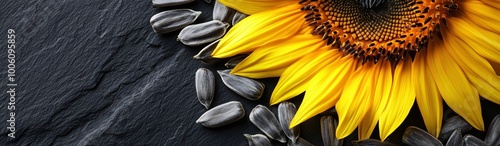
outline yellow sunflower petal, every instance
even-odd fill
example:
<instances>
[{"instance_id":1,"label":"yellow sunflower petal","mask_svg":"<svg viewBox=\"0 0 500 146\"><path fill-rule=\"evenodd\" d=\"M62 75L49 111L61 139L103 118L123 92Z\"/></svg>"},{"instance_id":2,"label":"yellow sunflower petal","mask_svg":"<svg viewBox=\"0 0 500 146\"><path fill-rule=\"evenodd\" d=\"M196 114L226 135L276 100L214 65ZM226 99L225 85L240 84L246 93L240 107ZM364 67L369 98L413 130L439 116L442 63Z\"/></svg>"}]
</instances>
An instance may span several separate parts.
<instances>
[{"instance_id":1,"label":"yellow sunflower petal","mask_svg":"<svg viewBox=\"0 0 500 146\"><path fill-rule=\"evenodd\" d=\"M331 50L327 51L323 49L320 49L305 56L293 64L284 71L280 78L278 83L274 89L270 101L271 105L273 105L289 99L298 95L306 90L307 84L318 72L326 66L330 64L334 61L339 58L342 53L336 50Z\"/></svg>"},{"instance_id":2,"label":"yellow sunflower petal","mask_svg":"<svg viewBox=\"0 0 500 146\"><path fill-rule=\"evenodd\" d=\"M300 4L291 4L281 7L281 8L263 12L252 15L244 19L231 28L227 34L222 39L212 54L212 57L217 58L227 58L238 54L247 53L253 51L258 47L277 40L285 39L294 35L298 32L299 28L304 24L303 14L300 10Z\"/></svg>"},{"instance_id":3,"label":"yellow sunflower petal","mask_svg":"<svg viewBox=\"0 0 500 146\"><path fill-rule=\"evenodd\" d=\"M375 87L374 77L369 73L374 64L369 63L362 66L356 70L346 84L342 92L341 98L339 100L336 105L336 109L339 117L339 123L338 128L336 132L336 136L340 139L346 137L352 133L361 122L371 107L373 103L371 96L373 96Z\"/></svg>"},{"instance_id":4,"label":"yellow sunflower petal","mask_svg":"<svg viewBox=\"0 0 500 146\"><path fill-rule=\"evenodd\" d=\"M399 63L396 67L394 74L393 84L390 95L389 100L385 109L383 113L381 114L379 122L379 128L380 136L381 140L385 140L404 120L407 116L415 100L415 93L411 78L411 74L412 68L411 63L411 59L407 59Z\"/></svg>"},{"instance_id":5,"label":"yellow sunflower petal","mask_svg":"<svg viewBox=\"0 0 500 146\"><path fill-rule=\"evenodd\" d=\"M347 56L334 61L326 66L313 77L309 82L306 92L305 96L296 114L292 120L290 126L293 127L314 116L334 106L338 100L344 86L350 75L354 70L355 63L351 57Z\"/></svg>"},{"instance_id":6,"label":"yellow sunflower petal","mask_svg":"<svg viewBox=\"0 0 500 146\"><path fill-rule=\"evenodd\" d=\"M471 22L465 21L463 19L453 18L453 17L446 20L450 23L447 27L448 31L444 33L451 33L456 36L457 36L472 47L478 54L496 63L500 63L500 42L497 40L500 40L500 35L484 29L478 26Z\"/></svg>"},{"instance_id":7,"label":"yellow sunflower petal","mask_svg":"<svg viewBox=\"0 0 500 146\"><path fill-rule=\"evenodd\" d=\"M443 110L442 98L439 93L433 78L430 74L430 70L426 68L426 62L425 57L427 48L416 54L415 60L412 65L412 82L415 89L416 96L416 100L425 125L428 132L432 135L436 137L440 134L442 124ZM433 48L433 46L429 46L429 48Z\"/></svg>"},{"instance_id":8,"label":"yellow sunflower petal","mask_svg":"<svg viewBox=\"0 0 500 146\"><path fill-rule=\"evenodd\" d=\"M300 35L294 36L286 40L281 41L277 41L271 42L265 45L258 48L254 52L241 62L233 69L231 73L242 76L253 78L279 77L285 69L295 62L303 56L308 54L316 50L321 49L327 50L332 47L326 45L324 41L316 37L311 34L306 34L304 35Z\"/></svg>"},{"instance_id":9,"label":"yellow sunflower petal","mask_svg":"<svg viewBox=\"0 0 500 146\"><path fill-rule=\"evenodd\" d=\"M443 33L443 38L445 41L445 46L453 49L445 49L450 55L458 64L462 69L469 80L471 84L475 86L481 96L495 103L500 104L500 77L498 77L493 69L487 60L481 57L475 52L474 52L472 47L465 43L457 37L447 33Z\"/></svg>"},{"instance_id":10,"label":"yellow sunflower petal","mask_svg":"<svg viewBox=\"0 0 500 146\"><path fill-rule=\"evenodd\" d=\"M286 5L292 3L299 3L295 0L216 0L223 4L234 9L246 14L250 14L249 15L261 12L278 8Z\"/></svg>"},{"instance_id":11,"label":"yellow sunflower petal","mask_svg":"<svg viewBox=\"0 0 500 146\"><path fill-rule=\"evenodd\" d=\"M388 61L382 60L372 69L372 73L374 76L376 82L375 87L375 91L374 96L372 96L373 100L373 104L369 110L367 115L366 115L361 123L358 127L358 136L359 140L371 138L370 137L378 121L381 114L384 110L388 101L391 87L392 85L392 78L391 63Z\"/></svg>"},{"instance_id":12,"label":"yellow sunflower petal","mask_svg":"<svg viewBox=\"0 0 500 146\"><path fill-rule=\"evenodd\" d=\"M479 1L462 1L460 2L460 6L459 17L465 19L469 19L469 23L470 22L482 27L482 28L487 29L496 33L500 33L500 27L497 25L500 24L500 17L497 16L497 13L500 12L497 5L497 8L496 8L484 3L485 2L490 2L490 0L487 0L483 2Z\"/></svg>"},{"instance_id":13,"label":"yellow sunflower petal","mask_svg":"<svg viewBox=\"0 0 500 146\"><path fill-rule=\"evenodd\" d=\"M444 100L450 108L462 117L469 123L474 127L479 130L484 130L484 125L482 116L481 111L481 107L479 98L477 90L472 86L471 86L464 73L458 65L444 49L455 49L453 48L446 48L443 43L443 41L436 37L434 40L429 43L434 43L434 47L429 49L427 53L427 65L430 70L431 74L435 80L439 91L442 96Z\"/></svg>"}]
</instances>

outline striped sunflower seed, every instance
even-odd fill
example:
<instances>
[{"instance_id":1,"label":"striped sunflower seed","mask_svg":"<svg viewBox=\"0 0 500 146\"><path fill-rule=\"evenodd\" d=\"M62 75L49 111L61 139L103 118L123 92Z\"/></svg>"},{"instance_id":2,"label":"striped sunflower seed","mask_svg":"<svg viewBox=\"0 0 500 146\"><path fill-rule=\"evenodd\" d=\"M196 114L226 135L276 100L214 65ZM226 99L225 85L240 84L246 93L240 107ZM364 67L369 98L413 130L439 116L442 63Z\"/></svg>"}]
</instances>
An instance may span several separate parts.
<instances>
[{"instance_id":1,"label":"striped sunflower seed","mask_svg":"<svg viewBox=\"0 0 500 146\"><path fill-rule=\"evenodd\" d=\"M212 58L211 54L212 54L215 49L220 41L220 39L219 39L215 41L203 48L199 53L194 56L193 55L193 59L201 60L203 62L207 64L211 64L215 63L221 59L216 58Z\"/></svg>"},{"instance_id":2,"label":"striped sunflower seed","mask_svg":"<svg viewBox=\"0 0 500 146\"><path fill-rule=\"evenodd\" d=\"M343 142L343 140L341 140L337 139L336 134L336 129L338 125L338 121L332 116L324 116L320 118L321 132L323 143L326 146L341 146Z\"/></svg>"},{"instance_id":3,"label":"striped sunflower seed","mask_svg":"<svg viewBox=\"0 0 500 146\"><path fill-rule=\"evenodd\" d=\"M239 95L246 98L250 100L257 100L262 96L264 89L264 84L261 82L255 80L240 76L230 74L230 69L226 70L219 70L217 71L221 78L224 84L230 89Z\"/></svg>"},{"instance_id":4,"label":"striped sunflower seed","mask_svg":"<svg viewBox=\"0 0 500 146\"><path fill-rule=\"evenodd\" d=\"M229 26L229 24L221 22L222 21L217 20L214 20L210 21L198 24L190 25L181 30L181 31L178 36L178 41L179 41L186 45L191 46L196 46L212 42L222 37L226 32Z\"/></svg>"},{"instance_id":5,"label":"striped sunflower seed","mask_svg":"<svg viewBox=\"0 0 500 146\"><path fill-rule=\"evenodd\" d=\"M279 104L278 109L278 117L280 125L286 136L290 139L292 143L295 143L299 136L300 132L300 127L298 126L292 127L294 128L288 128L290 127L290 123L293 118L294 117L297 110L295 105L293 103L289 102L283 102Z\"/></svg>"},{"instance_id":6,"label":"striped sunflower seed","mask_svg":"<svg viewBox=\"0 0 500 146\"><path fill-rule=\"evenodd\" d=\"M464 140L463 142L461 131L460 129L456 129L451 135L446 144L446 146L463 146L464 144Z\"/></svg>"},{"instance_id":7,"label":"striped sunflower seed","mask_svg":"<svg viewBox=\"0 0 500 146\"><path fill-rule=\"evenodd\" d=\"M366 140L357 141L353 141L353 144L357 146L396 146L395 144L388 142L387 141L383 142L379 140L371 139L364 139Z\"/></svg>"},{"instance_id":8,"label":"striped sunflower seed","mask_svg":"<svg viewBox=\"0 0 500 146\"><path fill-rule=\"evenodd\" d=\"M444 140L450 137L450 136L454 131L456 129L461 129L461 132L466 132L472 128L472 126L462 118L459 116L454 116L446 120L445 121L442 128L440 133L439 138Z\"/></svg>"},{"instance_id":9,"label":"striped sunflower seed","mask_svg":"<svg viewBox=\"0 0 500 146\"><path fill-rule=\"evenodd\" d=\"M230 23L235 12L235 10L226 6L222 4L217 0L215 2L215 4L213 10L213 15L212 13L213 20L218 20L224 22Z\"/></svg>"},{"instance_id":10,"label":"striped sunflower seed","mask_svg":"<svg viewBox=\"0 0 500 146\"><path fill-rule=\"evenodd\" d=\"M213 99L215 90L215 78L213 73L209 70L205 68L199 68L196 73L195 78L195 85L196 89L197 97L200 103L208 109L209 109L211 103Z\"/></svg>"},{"instance_id":11,"label":"striped sunflower seed","mask_svg":"<svg viewBox=\"0 0 500 146\"><path fill-rule=\"evenodd\" d=\"M272 146L272 144L266 136L262 134L258 134L252 135L248 134L244 134L244 135L248 141L249 146Z\"/></svg>"},{"instance_id":12,"label":"striped sunflower seed","mask_svg":"<svg viewBox=\"0 0 500 146\"><path fill-rule=\"evenodd\" d=\"M236 11L232 19L232 23L233 27L235 25L240 21L248 16L248 15L245 14L240 12Z\"/></svg>"},{"instance_id":13,"label":"striped sunflower seed","mask_svg":"<svg viewBox=\"0 0 500 146\"><path fill-rule=\"evenodd\" d=\"M196 122L197 123L210 128L223 126L234 122L244 117L245 113L244 109L241 103L237 101L231 101L217 106L207 111L202 115L200 117Z\"/></svg>"},{"instance_id":14,"label":"striped sunflower seed","mask_svg":"<svg viewBox=\"0 0 500 146\"><path fill-rule=\"evenodd\" d=\"M225 63L225 66L228 68L233 68L247 57L249 55L240 55L236 56L230 59L230 61L229 59L227 63Z\"/></svg>"},{"instance_id":15,"label":"striped sunflower seed","mask_svg":"<svg viewBox=\"0 0 500 146\"><path fill-rule=\"evenodd\" d=\"M465 146L491 146L489 145L478 138L472 135L467 134L467 135L464 136L464 140Z\"/></svg>"},{"instance_id":16,"label":"striped sunflower seed","mask_svg":"<svg viewBox=\"0 0 500 146\"><path fill-rule=\"evenodd\" d=\"M294 142L292 141L288 141L287 146L314 146L313 144L304 139L300 137Z\"/></svg>"},{"instance_id":17,"label":"striped sunflower seed","mask_svg":"<svg viewBox=\"0 0 500 146\"><path fill-rule=\"evenodd\" d=\"M153 6L158 7L177 6L176 5L186 4L195 1L193 0L152 0Z\"/></svg>"},{"instance_id":18,"label":"striped sunflower seed","mask_svg":"<svg viewBox=\"0 0 500 146\"><path fill-rule=\"evenodd\" d=\"M493 146L500 146L500 115L496 115L492 121L489 127L486 135L485 142Z\"/></svg>"},{"instance_id":19,"label":"striped sunflower seed","mask_svg":"<svg viewBox=\"0 0 500 146\"><path fill-rule=\"evenodd\" d=\"M259 129L266 135L270 138L278 141L284 143L286 143L287 140L285 135L281 129L278 120L272 112L266 107L261 105L257 105L251 112L249 116L250 121Z\"/></svg>"},{"instance_id":20,"label":"striped sunflower seed","mask_svg":"<svg viewBox=\"0 0 500 146\"><path fill-rule=\"evenodd\" d=\"M407 144L413 146L442 146L442 143L437 139L436 138L425 131L419 128L413 126L409 126L405 131L403 135L402 141Z\"/></svg>"},{"instance_id":21,"label":"striped sunflower seed","mask_svg":"<svg viewBox=\"0 0 500 146\"><path fill-rule=\"evenodd\" d=\"M167 33L181 29L189 25L195 21L199 16L201 13L201 11L194 11L190 9L178 9L174 10L170 10L162 12L159 13L152 16L150 20L150 24L152 25L153 30L157 33L162 34Z\"/></svg>"}]
</instances>

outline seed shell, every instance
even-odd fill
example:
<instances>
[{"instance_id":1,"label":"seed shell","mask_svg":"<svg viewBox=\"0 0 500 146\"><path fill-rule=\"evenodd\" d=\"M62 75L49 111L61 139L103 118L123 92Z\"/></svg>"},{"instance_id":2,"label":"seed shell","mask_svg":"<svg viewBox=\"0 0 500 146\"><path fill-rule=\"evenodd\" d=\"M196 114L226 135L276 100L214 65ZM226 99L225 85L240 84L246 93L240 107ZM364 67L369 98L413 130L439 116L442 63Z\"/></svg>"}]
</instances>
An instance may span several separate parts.
<instances>
[{"instance_id":1,"label":"seed shell","mask_svg":"<svg viewBox=\"0 0 500 146\"><path fill-rule=\"evenodd\" d=\"M261 82L255 80L240 76L230 74L230 69L226 70L219 70L217 71L221 78L224 84L230 89L239 95L246 98L250 100L257 100L262 96L264 89L264 84Z\"/></svg>"},{"instance_id":2,"label":"seed shell","mask_svg":"<svg viewBox=\"0 0 500 146\"><path fill-rule=\"evenodd\" d=\"M217 40L211 43L202 49L199 53L194 56L193 55L193 59L201 60L203 62L207 64L211 64L215 63L221 59L216 58L212 58L211 54L212 54L215 49L220 41L220 39Z\"/></svg>"},{"instance_id":3,"label":"seed shell","mask_svg":"<svg viewBox=\"0 0 500 146\"><path fill-rule=\"evenodd\" d=\"M485 142L493 146L500 146L500 114L498 115L496 115L492 121L489 127L486 135Z\"/></svg>"},{"instance_id":4,"label":"seed shell","mask_svg":"<svg viewBox=\"0 0 500 146\"><path fill-rule=\"evenodd\" d=\"M193 0L152 0L153 6L158 7L164 7L180 5L189 3L195 1Z\"/></svg>"},{"instance_id":5,"label":"seed shell","mask_svg":"<svg viewBox=\"0 0 500 146\"><path fill-rule=\"evenodd\" d=\"M216 0L214 5L212 17L213 17L213 20L218 20L224 22L230 23L235 12L235 10L226 6L222 4L217 0Z\"/></svg>"},{"instance_id":6,"label":"seed shell","mask_svg":"<svg viewBox=\"0 0 500 146\"><path fill-rule=\"evenodd\" d=\"M200 103L208 109L209 109L211 103L214 97L215 89L215 78L213 73L209 70L205 68L199 68L196 73L195 78L195 85L196 89L197 97Z\"/></svg>"},{"instance_id":7,"label":"seed shell","mask_svg":"<svg viewBox=\"0 0 500 146\"><path fill-rule=\"evenodd\" d=\"M286 143L287 140L285 135L281 129L278 120L272 112L266 107L261 105L257 105L251 112L249 116L250 121L259 129L266 135L270 138L278 141L284 143Z\"/></svg>"},{"instance_id":8,"label":"seed shell","mask_svg":"<svg viewBox=\"0 0 500 146\"><path fill-rule=\"evenodd\" d=\"M200 117L196 122L197 123L202 124L203 126L211 128L223 126L234 122L244 117L245 113L244 109L242 105L239 101L231 101L217 106L207 111L202 115Z\"/></svg>"},{"instance_id":9,"label":"seed shell","mask_svg":"<svg viewBox=\"0 0 500 146\"><path fill-rule=\"evenodd\" d=\"M327 115L329 116L324 116L320 119L321 123L320 122L321 128L321 133L323 141L323 144L326 146L341 146L343 142L343 140L341 140L337 139L336 134L336 129L338 125L338 121L331 116Z\"/></svg>"},{"instance_id":10,"label":"seed shell","mask_svg":"<svg viewBox=\"0 0 500 146\"><path fill-rule=\"evenodd\" d=\"M284 101L286 102L284 102L280 103L278 107L278 117L280 125L285 134L290 140L294 144L299 137L300 131L300 127L298 126L292 127L294 128L289 128L291 120L292 120L295 115L296 111L297 111L296 107L293 103Z\"/></svg>"},{"instance_id":11,"label":"seed shell","mask_svg":"<svg viewBox=\"0 0 500 146\"><path fill-rule=\"evenodd\" d=\"M181 29L191 24L198 18L201 13L201 11L194 11L190 9L177 9L175 10L170 10L162 12L156 14L151 17L150 22L154 31L157 33L162 34L167 33Z\"/></svg>"},{"instance_id":12,"label":"seed shell","mask_svg":"<svg viewBox=\"0 0 500 146\"><path fill-rule=\"evenodd\" d=\"M464 136L464 140L465 146L489 146L489 145L478 138L474 136L468 134Z\"/></svg>"},{"instance_id":13,"label":"seed shell","mask_svg":"<svg viewBox=\"0 0 500 146\"><path fill-rule=\"evenodd\" d=\"M419 128L413 126L409 126L405 131L403 135L402 141L407 144L413 146L442 146L442 143L437 139L425 131Z\"/></svg>"},{"instance_id":14,"label":"seed shell","mask_svg":"<svg viewBox=\"0 0 500 146\"><path fill-rule=\"evenodd\" d=\"M463 146L464 144L464 142L462 136L461 131L460 129L456 129L451 135L446 144L446 146Z\"/></svg>"},{"instance_id":15,"label":"seed shell","mask_svg":"<svg viewBox=\"0 0 500 146\"><path fill-rule=\"evenodd\" d=\"M252 135L248 134L244 134L244 135L248 141L249 146L272 146L272 144L266 136L262 134L256 134Z\"/></svg>"},{"instance_id":16,"label":"seed shell","mask_svg":"<svg viewBox=\"0 0 500 146\"><path fill-rule=\"evenodd\" d=\"M300 137L297 139L298 140L294 142L290 140L289 142L288 140L287 146L314 146L313 144L304 139Z\"/></svg>"},{"instance_id":17,"label":"seed shell","mask_svg":"<svg viewBox=\"0 0 500 146\"><path fill-rule=\"evenodd\" d=\"M226 67L231 69L232 68L233 68L247 57L249 55L239 55L237 56L236 56L232 58L226 63L225 64Z\"/></svg>"},{"instance_id":18,"label":"seed shell","mask_svg":"<svg viewBox=\"0 0 500 146\"><path fill-rule=\"evenodd\" d=\"M229 26L229 24L221 22L222 21L217 20L214 20L210 21L198 24L190 25L181 30L179 34L177 39L184 44L190 46L196 46L212 42L222 37L226 32Z\"/></svg>"},{"instance_id":19,"label":"seed shell","mask_svg":"<svg viewBox=\"0 0 500 146\"><path fill-rule=\"evenodd\" d=\"M464 119L459 116L454 116L446 120L445 121L440 133L439 138L442 139L448 139L450 136L455 130L456 129L461 129L461 132L466 132L472 128L473 127L464 120Z\"/></svg>"},{"instance_id":20,"label":"seed shell","mask_svg":"<svg viewBox=\"0 0 500 146\"><path fill-rule=\"evenodd\" d=\"M247 17L248 15L245 14L240 12L236 11L232 19L232 23L233 27L235 25L240 21Z\"/></svg>"}]
</instances>

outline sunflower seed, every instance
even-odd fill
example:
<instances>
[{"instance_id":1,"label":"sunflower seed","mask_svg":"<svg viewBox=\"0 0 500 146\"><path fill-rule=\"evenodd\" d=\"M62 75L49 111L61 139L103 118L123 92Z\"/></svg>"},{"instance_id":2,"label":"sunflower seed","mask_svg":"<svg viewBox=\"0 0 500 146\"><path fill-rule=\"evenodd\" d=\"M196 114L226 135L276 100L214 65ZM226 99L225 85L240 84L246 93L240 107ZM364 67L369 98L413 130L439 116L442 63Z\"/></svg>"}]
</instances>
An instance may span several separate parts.
<instances>
[{"instance_id":1,"label":"sunflower seed","mask_svg":"<svg viewBox=\"0 0 500 146\"><path fill-rule=\"evenodd\" d=\"M293 142L294 141L288 141L287 146L315 146L306 140L300 137L298 137L297 141Z\"/></svg>"},{"instance_id":2,"label":"sunflower seed","mask_svg":"<svg viewBox=\"0 0 500 146\"><path fill-rule=\"evenodd\" d=\"M152 0L153 6L158 7L177 6L176 5L186 4L195 1L193 0Z\"/></svg>"},{"instance_id":3,"label":"sunflower seed","mask_svg":"<svg viewBox=\"0 0 500 146\"><path fill-rule=\"evenodd\" d=\"M210 128L223 126L234 122L244 117L245 113L244 109L241 103L237 101L231 101L226 103L225 103L212 108L204 113L204 114L195 122L201 124L206 127L210 127Z\"/></svg>"},{"instance_id":4,"label":"sunflower seed","mask_svg":"<svg viewBox=\"0 0 500 146\"><path fill-rule=\"evenodd\" d=\"M261 82L255 80L240 76L230 74L230 69L226 70L219 70L217 71L218 73L221 77L224 84L230 89L239 95L246 98L250 100L258 100L261 96L263 94L264 88L264 84Z\"/></svg>"},{"instance_id":5,"label":"sunflower seed","mask_svg":"<svg viewBox=\"0 0 500 146\"><path fill-rule=\"evenodd\" d=\"M461 131L460 129L456 129L451 135L446 144L446 146L463 146L464 144L464 140L463 142Z\"/></svg>"},{"instance_id":6,"label":"sunflower seed","mask_svg":"<svg viewBox=\"0 0 500 146\"><path fill-rule=\"evenodd\" d=\"M196 91L199 102L208 109L209 109L211 103L213 99L215 90L215 78L212 72L209 70L205 68L199 68L196 73L195 78Z\"/></svg>"},{"instance_id":7,"label":"sunflower seed","mask_svg":"<svg viewBox=\"0 0 500 146\"><path fill-rule=\"evenodd\" d=\"M244 134L244 135L248 141L249 145L250 146L272 146L272 144L266 136L262 134L258 134L252 135L248 134Z\"/></svg>"},{"instance_id":8,"label":"sunflower seed","mask_svg":"<svg viewBox=\"0 0 500 146\"><path fill-rule=\"evenodd\" d=\"M259 129L266 135L270 138L281 142L284 143L287 141L285 135L281 129L279 125L278 119L275 116L267 107L261 105L257 105L251 112L249 116L250 121Z\"/></svg>"},{"instance_id":9,"label":"sunflower seed","mask_svg":"<svg viewBox=\"0 0 500 146\"><path fill-rule=\"evenodd\" d=\"M461 132L466 132L472 128L473 127L464 120L464 119L459 116L453 116L445 121L439 136L440 139L444 140L448 139L455 129L461 129Z\"/></svg>"},{"instance_id":10,"label":"sunflower seed","mask_svg":"<svg viewBox=\"0 0 500 146\"><path fill-rule=\"evenodd\" d=\"M224 22L230 22L235 12L235 10L226 6L222 4L217 0L216 0L214 5L212 17L213 17L213 20L218 20Z\"/></svg>"},{"instance_id":11,"label":"sunflower seed","mask_svg":"<svg viewBox=\"0 0 500 146\"><path fill-rule=\"evenodd\" d=\"M364 139L366 140L357 141L353 141L353 144L357 146L396 146L395 144L385 141L383 142L379 140L371 139Z\"/></svg>"},{"instance_id":12,"label":"sunflower seed","mask_svg":"<svg viewBox=\"0 0 500 146\"><path fill-rule=\"evenodd\" d=\"M215 63L221 59L216 58L212 58L212 56L211 55L217 46L220 40L221 39L219 39L215 41L203 48L199 53L194 56L193 55L193 59L201 60L203 62L207 64L211 64Z\"/></svg>"},{"instance_id":13,"label":"sunflower seed","mask_svg":"<svg viewBox=\"0 0 500 146\"><path fill-rule=\"evenodd\" d=\"M433 137L433 136L421 129L413 126L409 126L405 131L403 135L402 141L407 144L410 145L415 146L419 146L423 145L428 146L442 146L442 143L437 139Z\"/></svg>"},{"instance_id":14,"label":"sunflower seed","mask_svg":"<svg viewBox=\"0 0 500 146\"><path fill-rule=\"evenodd\" d=\"M157 33L162 34L167 33L181 29L187 26L192 23L198 18L201 13L200 11L194 11L190 9L178 9L174 10L170 10L166 11L156 14L151 17L150 22L154 31Z\"/></svg>"},{"instance_id":15,"label":"sunflower seed","mask_svg":"<svg viewBox=\"0 0 500 146\"><path fill-rule=\"evenodd\" d=\"M249 55L240 55L236 56L230 59L230 61L229 59L227 63L225 63L225 66L228 68L233 68L247 57Z\"/></svg>"},{"instance_id":16,"label":"sunflower seed","mask_svg":"<svg viewBox=\"0 0 500 146\"><path fill-rule=\"evenodd\" d=\"M243 19L247 17L249 15L244 14L240 12L236 11L234 14L233 18L232 19L232 24L233 26Z\"/></svg>"},{"instance_id":17,"label":"sunflower seed","mask_svg":"<svg viewBox=\"0 0 500 146\"><path fill-rule=\"evenodd\" d=\"M279 104L278 109L278 117L280 125L286 136L290 139L292 143L295 143L300 133L300 127L298 126L292 127L294 128L289 128L292 118L294 117L297 110L294 104L290 102L283 102Z\"/></svg>"},{"instance_id":18,"label":"sunflower seed","mask_svg":"<svg viewBox=\"0 0 500 146\"><path fill-rule=\"evenodd\" d=\"M319 120L321 121L320 126L321 124L321 132L324 146L341 146L343 142L343 140L341 140L337 139L336 134L336 129L338 125L338 124L337 120L332 117L334 116L324 116Z\"/></svg>"},{"instance_id":19,"label":"sunflower seed","mask_svg":"<svg viewBox=\"0 0 500 146\"><path fill-rule=\"evenodd\" d=\"M210 3L211 3L211 0L204 0L205 2Z\"/></svg>"},{"instance_id":20,"label":"sunflower seed","mask_svg":"<svg viewBox=\"0 0 500 146\"><path fill-rule=\"evenodd\" d=\"M489 146L489 145L478 138L468 134L464 136L464 140L465 146Z\"/></svg>"},{"instance_id":21,"label":"sunflower seed","mask_svg":"<svg viewBox=\"0 0 500 146\"><path fill-rule=\"evenodd\" d=\"M496 115L492 121L489 127L486 135L485 142L493 146L500 146L500 114L498 115Z\"/></svg>"},{"instance_id":22,"label":"sunflower seed","mask_svg":"<svg viewBox=\"0 0 500 146\"><path fill-rule=\"evenodd\" d=\"M201 45L207 43L212 42L220 38L225 34L227 29L230 25L217 20L213 20L211 21L210 21L198 24L190 25L181 30L179 34L177 39L184 44L190 46L194 46Z\"/></svg>"}]
</instances>

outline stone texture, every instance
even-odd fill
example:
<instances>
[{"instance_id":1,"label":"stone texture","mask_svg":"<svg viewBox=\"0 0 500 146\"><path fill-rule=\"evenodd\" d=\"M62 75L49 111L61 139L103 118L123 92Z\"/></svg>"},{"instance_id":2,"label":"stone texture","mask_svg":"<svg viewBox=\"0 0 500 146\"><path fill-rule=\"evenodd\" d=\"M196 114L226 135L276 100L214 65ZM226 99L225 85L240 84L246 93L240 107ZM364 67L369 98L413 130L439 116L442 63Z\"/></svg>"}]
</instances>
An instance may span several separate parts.
<instances>
[{"instance_id":1,"label":"stone texture","mask_svg":"<svg viewBox=\"0 0 500 146\"><path fill-rule=\"evenodd\" d=\"M0 106L0 145L171 145L247 145L244 133L259 133L258 129L245 117L237 122L220 128L210 129L195 123L196 119L207 110L197 102L193 75L199 67L206 67L213 71L223 69L223 63L213 65L206 65L192 58L202 47L187 47L176 41L177 31L163 35L155 35L148 21L152 15L162 11L177 8L189 8L204 11L195 23L211 20L212 5L202 1L196 1L188 5L155 9L150 1L100 0L74 1L64 0L52 0L40 1L20 0L18 1L3 1L0 5L0 44L2 51L0 51L0 84L1 99ZM17 79L16 122L16 139L7 137L8 114L7 105L6 68L7 64L6 35L9 28L16 30L16 75ZM220 78L216 75L216 96L212 104L214 106L233 100L241 101L246 111L250 111L256 104L269 105L269 97L277 81L277 78L261 80L266 84L266 89L262 98L257 101L249 101L240 97L225 87ZM319 115L301 125L301 137L316 145L322 144L319 128ZM415 107L410 114L409 118L388 140L400 145L401 134L408 125L424 126ZM486 127L499 110L489 112L484 112ZM483 102L483 111L490 109L500 109L500 106L487 102ZM355 134L346 139L346 143L357 138ZM292 100L298 106L302 98L296 98ZM276 107L269 108L276 113Z\"/></svg>"}]
</instances>

